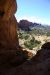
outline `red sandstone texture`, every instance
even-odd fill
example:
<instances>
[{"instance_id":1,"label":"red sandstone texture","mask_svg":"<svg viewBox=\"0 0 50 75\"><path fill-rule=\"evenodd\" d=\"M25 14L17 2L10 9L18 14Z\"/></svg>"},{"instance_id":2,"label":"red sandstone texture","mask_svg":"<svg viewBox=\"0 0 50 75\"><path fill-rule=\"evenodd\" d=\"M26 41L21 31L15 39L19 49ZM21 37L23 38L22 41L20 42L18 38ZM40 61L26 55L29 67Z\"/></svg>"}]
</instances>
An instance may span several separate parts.
<instances>
[{"instance_id":1,"label":"red sandstone texture","mask_svg":"<svg viewBox=\"0 0 50 75\"><path fill-rule=\"evenodd\" d=\"M10 59L12 61L17 59L15 59L16 57L16 51L19 50L19 45L17 31L17 23L16 19L14 15L17 9L17 7L16 0L10 0L12 1L8 0L1 0L0 3L0 65L3 63L7 63L9 61L10 63Z\"/></svg>"},{"instance_id":2,"label":"red sandstone texture","mask_svg":"<svg viewBox=\"0 0 50 75\"><path fill-rule=\"evenodd\" d=\"M25 62L28 57L28 52L27 51L23 51L21 47L20 48L18 39L17 28L17 24L18 24L16 19L14 15L17 10L17 5L16 0L1 0L0 3L0 68L4 66L3 65L7 66L5 65L9 66L13 65L12 66L16 64L17 65L18 65L24 62L24 60Z\"/></svg>"},{"instance_id":3,"label":"red sandstone texture","mask_svg":"<svg viewBox=\"0 0 50 75\"><path fill-rule=\"evenodd\" d=\"M18 47L19 45L17 33L17 22L14 15L17 9L17 5L16 7L17 3L16 5L16 0L10 0L12 1L8 0L1 0L0 5L0 50L2 48L9 49L7 48L11 49L12 47L12 49Z\"/></svg>"},{"instance_id":4,"label":"red sandstone texture","mask_svg":"<svg viewBox=\"0 0 50 75\"><path fill-rule=\"evenodd\" d=\"M17 67L7 70L6 74L3 70L3 73L6 75L13 75L11 74L16 75L50 75L50 49L47 49L48 47L44 48L42 48L42 49L38 51L36 55L30 60L27 61L21 65ZM47 43L43 45L42 47L45 45L46 46L50 45L50 42L49 44Z\"/></svg>"},{"instance_id":5,"label":"red sandstone texture","mask_svg":"<svg viewBox=\"0 0 50 75\"><path fill-rule=\"evenodd\" d=\"M14 15L16 11L17 7L16 0L1 0L0 3L0 75L50 75L50 43L47 43L42 46L42 49L37 52L36 57L35 55L32 59L28 60L27 61L29 54L31 55L33 54L26 52L28 51L22 51L22 49L19 45L17 31L17 22Z\"/></svg>"},{"instance_id":6,"label":"red sandstone texture","mask_svg":"<svg viewBox=\"0 0 50 75\"><path fill-rule=\"evenodd\" d=\"M1 69L0 75L50 75L50 49L46 49L49 47L47 46L50 45L50 43L46 43L46 44L43 45L41 50L39 50L35 56L30 60L28 60L24 63L18 66L12 67L11 68L7 67L6 69ZM44 45L48 47L42 48L45 46Z\"/></svg>"}]
</instances>

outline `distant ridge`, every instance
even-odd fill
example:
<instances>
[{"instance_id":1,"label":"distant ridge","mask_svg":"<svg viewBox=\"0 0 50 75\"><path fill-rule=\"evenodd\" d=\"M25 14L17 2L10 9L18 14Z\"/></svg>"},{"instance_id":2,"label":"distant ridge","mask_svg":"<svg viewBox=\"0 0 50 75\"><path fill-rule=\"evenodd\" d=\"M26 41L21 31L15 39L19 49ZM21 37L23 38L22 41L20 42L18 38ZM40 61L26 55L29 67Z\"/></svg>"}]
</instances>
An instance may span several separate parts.
<instances>
[{"instance_id":1,"label":"distant ridge","mask_svg":"<svg viewBox=\"0 0 50 75\"><path fill-rule=\"evenodd\" d=\"M31 30L32 27L44 27L44 25L38 23L34 23L27 20L20 20L18 24L19 28L21 28L21 29L26 31Z\"/></svg>"}]
</instances>

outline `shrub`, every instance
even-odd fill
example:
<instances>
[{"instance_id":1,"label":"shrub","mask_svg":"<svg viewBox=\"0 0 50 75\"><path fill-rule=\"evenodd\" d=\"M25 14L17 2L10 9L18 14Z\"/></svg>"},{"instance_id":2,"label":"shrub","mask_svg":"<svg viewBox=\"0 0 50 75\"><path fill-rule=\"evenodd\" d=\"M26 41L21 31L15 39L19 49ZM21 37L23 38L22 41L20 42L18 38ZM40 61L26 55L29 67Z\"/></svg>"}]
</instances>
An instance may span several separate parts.
<instances>
[{"instance_id":1,"label":"shrub","mask_svg":"<svg viewBox=\"0 0 50 75\"><path fill-rule=\"evenodd\" d=\"M26 34L24 38L26 41L29 37L28 33L27 36Z\"/></svg>"},{"instance_id":2,"label":"shrub","mask_svg":"<svg viewBox=\"0 0 50 75\"><path fill-rule=\"evenodd\" d=\"M22 39L23 39L23 33L19 33L19 38Z\"/></svg>"},{"instance_id":3,"label":"shrub","mask_svg":"<svg viewBox=\"0 0 50 75\"><path fill-rule=\"evenodd\" d=\"M32 50L33 49L33 45L31 43L25 42L24 43L25 47Z\"/></svg>"},{"instance_id":4,"label":"shrub","mask_svg":"<svg viewBox=\"0 0 50 75\"><path fill-rule=\"evenodd\" d=\"M29 41L25 41L24 43L25 47L32 50L32 49L37 46L42 42L40 41L35 40L35 38L34 38Z\"/></svg>"},{"instance_id":5,"label":"shrub","mask_svg":"<svg viewBox=\"0 0 50 75\"><path fill-rule=\"evenodd\" d=\"M40 44L41 42L42 41L35 40L35 43Z\"/></svg>"},{"instance_id":6,"label":"shrub","mask_svg":"<svg viewBox=\"0 0 50 75\"><path fill-rule=\"evenodd\" d=\"M22 39L28 40L27 39L29 38L29 34L28 34L24 32L22 33L21 31L19 34L19 38Z\"/></svg>"}]
</instances>

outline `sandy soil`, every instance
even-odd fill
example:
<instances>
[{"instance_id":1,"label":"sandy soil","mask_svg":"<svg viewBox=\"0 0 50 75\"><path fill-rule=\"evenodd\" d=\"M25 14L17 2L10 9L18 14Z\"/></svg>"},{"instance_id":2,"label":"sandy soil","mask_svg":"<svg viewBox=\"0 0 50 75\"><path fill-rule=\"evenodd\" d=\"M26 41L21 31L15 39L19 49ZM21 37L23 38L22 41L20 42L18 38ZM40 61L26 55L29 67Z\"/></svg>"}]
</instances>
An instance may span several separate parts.
<instances>
[{"instance_id":1,"label":"sandy soil","mask_svg":"<svg viewBox=\"0 0 50 75\"><path fill-rule=\"evenodd\" d=\"M48 37L43 35L41 36L42 35L38 36L34 35L35 39L39 41L41 41L41 46L46 42L50 42L50 36ZM37 47L33 48L33 50L30 50L24 46L25 39L24 41L24 39L20 40L22 39L19 39L19 43L23 48L23 50L26 50L32 53L33 53L34 56L37 52ZM40 46L39 50L41 48Z\"/></svg>"}]
</instances>

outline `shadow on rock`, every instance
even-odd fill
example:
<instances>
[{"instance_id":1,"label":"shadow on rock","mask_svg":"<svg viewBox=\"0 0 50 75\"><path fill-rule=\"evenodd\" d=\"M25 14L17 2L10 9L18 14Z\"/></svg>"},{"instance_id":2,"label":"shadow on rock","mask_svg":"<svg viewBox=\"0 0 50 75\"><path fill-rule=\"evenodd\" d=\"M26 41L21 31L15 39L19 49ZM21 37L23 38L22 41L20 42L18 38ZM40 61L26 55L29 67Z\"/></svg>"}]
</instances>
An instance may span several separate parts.
<instances>
[{"instance_id":1,"label":"shadow on rock","mask_svg":"<svg viewBox=\"0 0 50 75\"><path fill-rule=\"evenodd\" d=\"M42 47L41 50L39 50L35 56L30 60L26 62L20 66L16 68L15 67L15 71L14 73L13 71L14 75L24 75L22 74L27 75L50 75L50 50L49 45L50 47L50 42L45 43ZM9 72L9 74L10 74L10 73ZM12 74L11 73L11 75L12 75Z\"/></svg>"}]
</instances>

